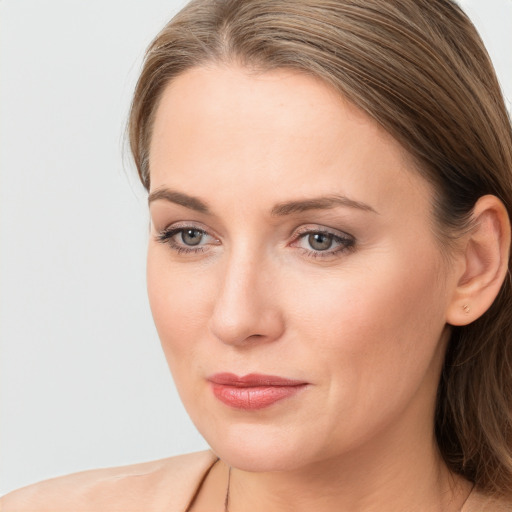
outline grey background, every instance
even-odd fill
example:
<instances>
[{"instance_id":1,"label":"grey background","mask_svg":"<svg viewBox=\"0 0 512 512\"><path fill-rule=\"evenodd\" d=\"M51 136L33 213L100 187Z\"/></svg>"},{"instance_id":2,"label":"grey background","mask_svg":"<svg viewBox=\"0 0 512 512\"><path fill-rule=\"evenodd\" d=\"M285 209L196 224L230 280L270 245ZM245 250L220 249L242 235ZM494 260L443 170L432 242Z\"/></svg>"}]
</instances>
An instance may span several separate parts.
<instances>
[{"instance_id":1,"label":"grey background","mask_svg":"<svg viewBox=\"0 0 512 512\"><path fill-rule=\"evenodd\" d=\"M145 249L148 218L144 196L128 157L123 157L123 135L129 102L146 45L183 2L172 0L0 0L0 473L0 494L35 481L88 468L129 464L207 447L188 419L177 397L152 322L145 291ZM462 3L481 32L494 61L510 107L512 96L512 0L467 0Z\"/></svg>"}]
</instances>

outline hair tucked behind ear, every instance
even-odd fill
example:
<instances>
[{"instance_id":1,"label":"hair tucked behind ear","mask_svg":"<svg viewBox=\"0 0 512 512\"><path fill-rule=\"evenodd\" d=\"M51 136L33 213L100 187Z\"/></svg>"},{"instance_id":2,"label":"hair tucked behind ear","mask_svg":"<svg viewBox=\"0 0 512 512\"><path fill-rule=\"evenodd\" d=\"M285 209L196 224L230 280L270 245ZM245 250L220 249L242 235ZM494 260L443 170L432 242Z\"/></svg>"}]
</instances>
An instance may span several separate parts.
<instances>
[{"instance_id":1,"label":"hair tucked behind ear","mask_svg":"<svg viewBox=\"0 0 512 512\"><path fill-rule=\"evenodd\" d=\"M443 0L196 0L183 9L163 30L149 47L130 113L129 130L131 148L142 183L149 189L149 149L153 118L163 90L169 81L187 69L209 62L234 62L263 71L278 68L292 68L321 78L370 115L397 139L415 159L418 171L435 186L434 214L440 241L449 251L450 242L466 226L475 202L484 194L494 194L504 202L510 217L512 210L512 131L497 79L485 49L473 25L454 2ZM450 468L476 483L484 491L512 495L512 283L507 279L493 305L479 320L465 327L454 328L439 387L436 417L436 434L440 450Z\"/></svg>"}]
</instances>

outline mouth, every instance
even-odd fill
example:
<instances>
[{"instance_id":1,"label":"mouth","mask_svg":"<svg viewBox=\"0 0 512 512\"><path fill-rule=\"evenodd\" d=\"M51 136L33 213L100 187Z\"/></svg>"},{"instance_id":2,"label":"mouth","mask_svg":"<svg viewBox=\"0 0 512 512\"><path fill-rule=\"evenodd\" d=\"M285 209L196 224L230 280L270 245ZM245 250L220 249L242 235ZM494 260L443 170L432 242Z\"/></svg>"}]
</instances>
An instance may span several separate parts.
<instances>
[{"instance_id":1,"label":"mouth","mask_svg":"<svg viewBox=\"0 0 512 512\"><path fill-rule=\"evenodd\" d=\"M210 383L212 391L215 397L226 405L232 408L244 410L257 410L265 408L277 402L291 397L305 388L308 384L307 382L269 375L251 374L242 377L229 373L220 373L211 376L207 379Z\"/></svg>"}]
</instances>

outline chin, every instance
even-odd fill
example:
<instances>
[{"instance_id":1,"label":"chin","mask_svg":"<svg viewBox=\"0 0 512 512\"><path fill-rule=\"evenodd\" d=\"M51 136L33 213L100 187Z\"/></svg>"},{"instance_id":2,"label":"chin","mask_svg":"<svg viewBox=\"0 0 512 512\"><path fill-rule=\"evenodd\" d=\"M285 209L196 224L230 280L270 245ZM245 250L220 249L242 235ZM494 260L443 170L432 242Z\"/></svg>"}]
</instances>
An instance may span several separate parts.
<instances>
[{"instance_id":1,"label":"chin","mask_svg":"<svg viewBox=\"0 0 512 512\"><path fill-rule=\"evenodd\" d=\"M306 465L314 455L311 444L309 450L305 450L304 443L302 443L285 429L280 429L270 425L263 429L261 425L240 425L232 426L222 437L204 431L203 435L214 453L226 463L235 468L250 472L271 472L296 470Z\"/></svg>"},{"instance_id":2,"label":"chin","mask_svg":"<svg viewBox=\"0 0 512 512\"><path fill-rule=\"evenodd\" d=\"M281 451L277 454L275 450L257 449L248 449L244 447L224 446L220 446L219 449L212 448L215 454L228 465L243 471L260 473L269 472L290 471L298 469L306 464L302 456L299 460L297 453L284 453Z\"/></svg>"}]
</instances>

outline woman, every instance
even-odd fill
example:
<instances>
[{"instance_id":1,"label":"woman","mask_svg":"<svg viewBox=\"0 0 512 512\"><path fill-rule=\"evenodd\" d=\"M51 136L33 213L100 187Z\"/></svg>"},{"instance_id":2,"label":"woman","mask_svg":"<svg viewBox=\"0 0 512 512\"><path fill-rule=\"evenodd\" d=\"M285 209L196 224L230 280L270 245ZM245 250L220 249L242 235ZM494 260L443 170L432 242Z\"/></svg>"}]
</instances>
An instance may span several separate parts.
<instances>
[{"instance_id":1,"label":"woman","mask_svg":"<svg viewBox=\"0 0 512 512\"><path fill-rule=\"evenodd\" d=\"M123 468L88 472L38 484L4 497L2 510L293 511L511 511L512 477L511 359L510 216L512 204L512 132L498 84L478 34L458 7L447 0L267 0L201 0L190 3L160 33L150 47L134 97L130 119L130 143L141 180L149 193L151 232L148 250L148 291L155 323L182 401L212 451Z\"/></svg>"}]
</instances>

